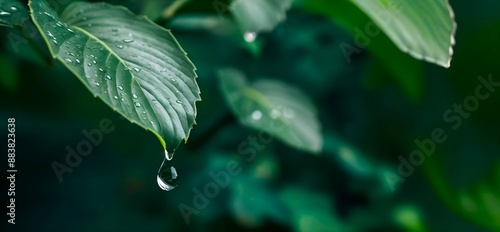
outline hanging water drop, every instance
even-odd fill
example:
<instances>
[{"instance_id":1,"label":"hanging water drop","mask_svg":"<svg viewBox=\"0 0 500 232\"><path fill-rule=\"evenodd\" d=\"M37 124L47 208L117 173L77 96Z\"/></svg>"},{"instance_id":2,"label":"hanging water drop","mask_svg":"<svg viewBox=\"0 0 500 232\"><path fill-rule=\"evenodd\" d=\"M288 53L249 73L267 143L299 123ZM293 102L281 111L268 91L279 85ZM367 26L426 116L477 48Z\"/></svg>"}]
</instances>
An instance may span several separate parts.
<instances>
[{"instance_id":1,"label":"hanging water drop","mask_svg":"<svg viewBox=\"0 0 500 232\"><path fill-rule=\"evenodd\" d=\"M174 152L170 153L167 151L165 151L165 157L158 171L157 178L157 182L159 186L162 190L168 191L172 190L176 188L178 184L178 176L175 167L172 166L172 160L174 153Z\"/></svg>"}]
</instances>

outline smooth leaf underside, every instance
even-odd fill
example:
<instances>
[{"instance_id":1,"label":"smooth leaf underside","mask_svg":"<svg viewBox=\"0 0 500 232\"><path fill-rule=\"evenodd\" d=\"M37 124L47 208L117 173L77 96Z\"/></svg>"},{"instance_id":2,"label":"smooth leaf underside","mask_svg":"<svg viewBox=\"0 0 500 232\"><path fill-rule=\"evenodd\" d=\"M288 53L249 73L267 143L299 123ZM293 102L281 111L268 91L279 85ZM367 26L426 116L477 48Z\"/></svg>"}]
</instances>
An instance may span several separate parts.
<instances>
[{"instance_id":1,"label":"smooth leaf underside","mask_svg":"<svg viewBox=\"0 0 500 232\"><path fill-rule=\"evenodd\" d=\"M454 39L456 27L453 11L447 0L350 0L367 14L387 35L401 50L408 53L415 58L438 64L444 67L449 67L453 51Z\"/></svg>"},{"instance_id":2,"label":"smooth leaf underside","mask_svg":"<svg viewBox=\"0 0 500 232\"><path fill-rule=\"evenodd\" d=\"M271 31L275 26L286 18L286 12L291 6L291 0L234 0L230 6L230 10L243 31L246 32L252 32L257 33L263 31Z\"/></svg>"},{"instance_id":3,"label":"smooth leaf underside","mask_svg":"<svg viewBox=\"0 0 500 232\"><path fill-rule=\"evenodd\" d=\"M29 13L26 8L26 6L19 2L15 0L0 0L0 26L6 26L10 27L15 26L21 26L25 20L29 19Z\"/></svg>"},{"instance_id":4,"label":"smooth leaf underside","mask_svg":"<svg viewBox=\"0 0 500 232\"><path fill-rule=\"evenodd\" d=\"M320 129L321 128L316 109L304 93L281 82L269 80L260 80L250 85L246 80L244 74L236 70L226 69L219 72L220 87L227 102L230 108L240 122L245 126L269 133L289 145L299 149L315 153L321 152L323 141Z\"/></svg>"},{"instance_id":5,"label":"smooth leaf underside","mask_svg":"<svg viewBox=\"0 0 500 232\"><path fill-rule=\"evenodd\" d=\"M105 3L88 3L78 2L70 4L59 17L46 1L32 0L30 4L32 18L48 44L53 57L59 60L82 81L91 92L129 120L152 132L158 136L164 148L176 148L183 140L187 140L190 130L195 122L196 112L195 102L200 100L200 93L196 80L195 68L171 33L143 17L136 16L124 7L113 6Z\"/></svg>"}]
</instances>

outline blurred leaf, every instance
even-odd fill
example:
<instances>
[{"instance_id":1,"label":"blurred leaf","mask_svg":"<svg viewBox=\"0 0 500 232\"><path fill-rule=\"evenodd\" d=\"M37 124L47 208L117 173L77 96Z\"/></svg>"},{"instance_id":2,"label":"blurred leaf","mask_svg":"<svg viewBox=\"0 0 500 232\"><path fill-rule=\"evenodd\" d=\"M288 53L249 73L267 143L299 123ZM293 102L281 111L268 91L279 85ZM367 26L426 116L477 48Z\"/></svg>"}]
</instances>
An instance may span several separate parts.
<instances>
[{"instance_id":1,"label":"blurred leaf","mask_svg":"<svg viewBox=\"0 0 500 232\"><path fill-rule=\"evenodd\" d=\"M175 1L173 0L144 0L142 5L141 14L147 16L150 20L155 20L161 17L164 10Z\"/></svg>"},{"instance_id":2,"label":"blurred leaf","mask_svg":"<svg viewBox=\"0 0 500 232\"><path fill-rule=\"evenodd\" d=\"M457 205L464 214L464 215L468 215L474 220L496 231L500 230L500 163L492 168L490 176L478 182L473 186L458 193Z\"/></svg>"},{"instance_id":3,"label":"blurred leaf","mask_svg":"<svg viewBox=\"0 0 500 232\"><path fill-rule=\"evenodd\" d=\"M261 80L249 85L244 75L240 71L229 69L219 71L220 88L229 106L229 107L241 123L246 126L269 133L284 142L293 147L310 152L317 153L321 151L323 142L322 136L320 131L321 127L317 114L317 110L308 97L299 90L281 82L269 80Z\"/></svg>"},{"instance_id":4,"label":"blurred leaf","mask_svg":"<svg viewBox=\"0 0 500 232\"><path fill-rule=\"evenodd\" d=\"M363 36L369 39L364 42L366 47L392 75L389 76L395 80L400 87L411 99L416 100L420 98L422 94L423 84L423 67L422 62L414 59L397 48L386 35L377 32L374 37L367 37L365 29L373 24L367 16L351 2L346 0L335 1L321 0L310 0L305 2L307 9L324 15L340 25L355 36L355 40ZM352 53L344 52L344 56L349 64ZM355 41L350 41L343 45L355 46ZM376 79L383 78L377 75ZM375 82L380 80L370 80Z\"/></svg>"},{"instance_id":5,"label":"blurred leaf","mask_svg":"<svg viewBox=\"0 0 500 232\"><path fill-rule=\"evenodd\" d=\"M423 232L427 231L426 227L423 221L421 212L414 206L408 205L401 205L394 210L393 216L395 221L400 224L409 232Z\"/></svg>"},{"instance_id":6,"label":"blurred leaf","mask_svg":"<svg viewBox=\"0 0 500 232\"><path fill-rule=\"evenodd\" d=\"M377 1L351 0L361 9L382 29L401 50L408 53L417 59L422 59L446 67L450 66L453 49L456 26L452 9L447 0L422 0L418 1L406 0L383 0Z\"/></svg>"},{"instance_id":7,"label":"blurred leaf","mask_svg":"<svg viewBox=\"0 0 500 232\"><path fill-rule=\"evenodd\" d=\"M14 66L13 62L2 55L0 55L0 68L1 72L0 79L0 85L6 89L10 91L12 91L16 89L18 85L18 80L17 71Z\"/></svg>"},{"instance_id":8,"label":"blurred leaf","mask_svg":"<svg viewBox=\"0 0 500 232\"><path fill-rule=\"evenodd\" d=\"M280 197L285 203L291 212L294 231L301 232L346 232L353 231L345 226L334 212L333 209L333 204L331 201L331 197L314 192L312 192L302 188L290 187L279 193Z\"/></svg>"},{"instance_id":9,"label":"blurred leaf","mask_svg":"<svg viewBox=\"0 0 500 232\"><path fill-rule=\"evenodd\" d=\"M15 26L21 26L25 20L29 19L29 13L25 5L24 5L16 0L1 0L0 3L0 26L6 26L10 27Z\"/></svg>"},{"instance_id":10,"label":"blurred leaf","mask_svg":"<svg viewBox=\"0 0 500 232\"><path fill-rule=\"evenodd\" d=\"M200 99L198 86L195 80L195 68L171 33L143 17L137 17L125 8L102 3L87 3L79 2L69 5L59 18L54 10L50 8L47 1L30 1L33 20L42 34L50 49L53 57L59 59L70 71L74 73L95 96L99 96L107 104L132 122L154 133L160 140L164 148L168 146L176 148L183 139L187 140L196 116L195 102Z\"/></svg>"},{"instance_id":11,"label":"blurred leaf","mask_svg":"<svg viewBox=\"0 0 500 232\"><path fill-rule=\"evenodd\" d=\"M291 7L291 0L234 0L230 6L230 10L236 19L242 30L242 31L250 33L258 33L264 31L271 31L275 26L286 18L286 11Z\"/></svg>"},{"instance_id":12,"label":"blurred leaf","mask_svg":"<svg viewBox=\"0 0 500 232\"><path fill-rule=\"evenodd\" d=\"M464 217L474 222L496 231L500 230L500 162L493 165L489 176L481 180L477 181L474 185L466 189L459 191L454 190L451 186L449 180L442 170L443 165L441 159L437 156L440 154L434 154L424 165L427 176L430 182L440 197L447 205L450 208Z\"/></svg>"},{"instance_id":13,"label":"blurred leaf","mask_svg":"<svg viewBox=\"0 0 500 232\"><path fill-rule=\"evenodd\" d=\"M233 214L237 219L237 220L246 225L254 227L262 224L266 218L273 218L277 223L285 224L287 219L285 209L281 202L277 198L276 194L270 191L265 185L251 177L246 176L236 179L231 182L232 195L231 200L231 207Z\"/></svg>"}]
</instances>

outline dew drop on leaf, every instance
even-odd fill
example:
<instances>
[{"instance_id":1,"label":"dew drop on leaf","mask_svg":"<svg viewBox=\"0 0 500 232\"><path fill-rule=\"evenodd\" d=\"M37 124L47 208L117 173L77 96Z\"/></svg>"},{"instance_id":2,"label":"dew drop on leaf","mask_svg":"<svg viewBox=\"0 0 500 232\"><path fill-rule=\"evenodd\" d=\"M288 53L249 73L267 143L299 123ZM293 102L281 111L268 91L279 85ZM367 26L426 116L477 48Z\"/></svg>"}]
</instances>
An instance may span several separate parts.
<instances>
[{"instance_id":1,"label":"dew drop on leaf","mask_svg":"<svg viewBox=\"0 0 500 232\"><path fill-rule=\"evenodd\" d=\"M258 35L254 32L246 32L244 35L244 40L249 43L254 42L257 36Z\"/></svg>"},{"instance_id":2,"label":"dew drop on leaf","mask_svg":"<svg viewBox=\"0 0 500 232\"><path fill-rule=\"evenodd\" d=\"M252 112L251 118L256 121L260 120L262 117L262 112L258 110L256 110Z\"/></svg>"}]
</instances>

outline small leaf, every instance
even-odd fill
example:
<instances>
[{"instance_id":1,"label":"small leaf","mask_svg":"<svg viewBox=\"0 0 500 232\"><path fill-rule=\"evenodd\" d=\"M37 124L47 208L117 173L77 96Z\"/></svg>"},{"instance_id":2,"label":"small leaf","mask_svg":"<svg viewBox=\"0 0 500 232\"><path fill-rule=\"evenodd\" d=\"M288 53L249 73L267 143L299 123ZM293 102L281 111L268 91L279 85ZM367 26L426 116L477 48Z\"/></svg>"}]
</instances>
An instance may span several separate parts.
<instances>
[{"instance_id":1,"label":"small leaf","mask_svg":"<svg viewBox=\"0 0 500 232\"><path fill-rule=\"evenodd\" d=\"M102 3L88 3L78 2L70 4L59 17L46 1L34 0L29 2L33 20L49 46L52 56L62 62L69 70L75 74L92 93L132 122L154 133L160 140L164 148L176 148L183 139L187 140L196 116L195 102L200 100L199 89L196 80L195 68L171 33L144 17L137 17L125 8Z\"/></svg>"},{"instance_id":2,"label":"small leaf","mask_svg":"<svg viewBox=\"0 0 500 232\"><path fill-rule=\"evenodd\" d=\"M454 14L448 0L421 0L417 1L411 0L350 0L355 4L369 16L401 50L408 53L417 59L420 59L446 67L450 66L451 59L453 52L452 48L455 42L454 38L456 27L456 23L454 20Z\"/></svg>"},{"instance_id":3,"label":"small leaf","mask_svg":"<svg viewBox=\"0 0 500 232\"><path fill-rule=\"evenodd\" d=\"M286 11L291 7L291 0L234 0L230 6L230 10L243 31L251 33L256 33L264 31L271 31L275 26L286 18Z\"/></svg>"},{"instance_id":4,"label":"small leaf","mask_svg":"<svg viewBox=\"0 0 500 232\"><path fill-rule=\"evenodd\" d=\"M321 151L323 141L316 109L307 96L297 89L289 86L281 82L269 80L261 80L251 85L248 84L243 74L236 70L227 69L220 71L219 76L221 90L230 108L240 122L246 126L269 133L284 142L293 147L307 151L317 153Z\"/></svg>"},{"instance_id":5,"label":"small leaf","mask_svg":"<svg viewBox=\"0 0 500 232\"><path fill-rule=\"evenodd\" d=\"M15 0L1 0L0 3L0 26L6 26L10 27L17 26L21 26L24 22L25 20L29 19L29 13L25 5Z\"/></svg>"}]
</instances>

